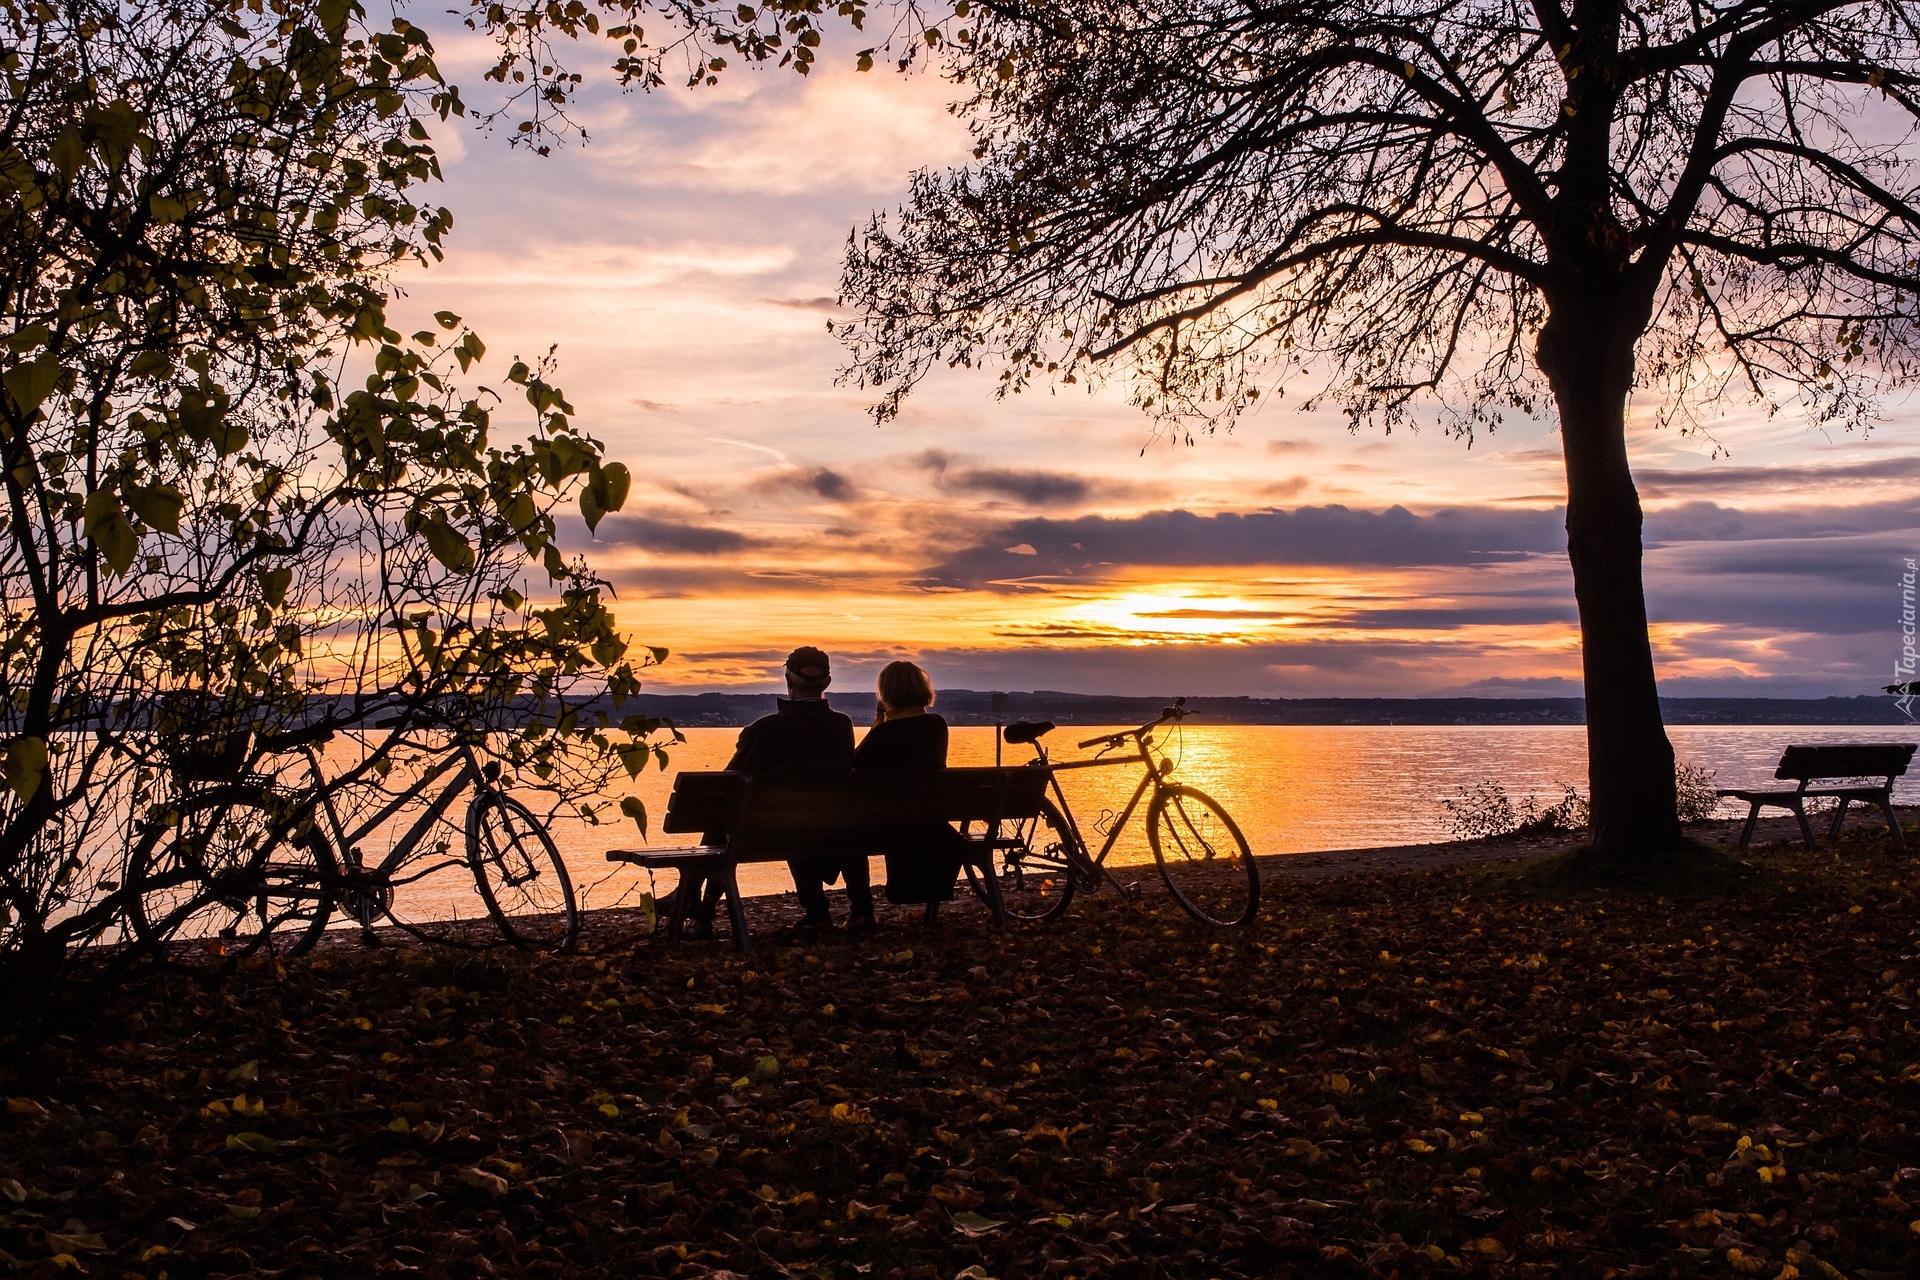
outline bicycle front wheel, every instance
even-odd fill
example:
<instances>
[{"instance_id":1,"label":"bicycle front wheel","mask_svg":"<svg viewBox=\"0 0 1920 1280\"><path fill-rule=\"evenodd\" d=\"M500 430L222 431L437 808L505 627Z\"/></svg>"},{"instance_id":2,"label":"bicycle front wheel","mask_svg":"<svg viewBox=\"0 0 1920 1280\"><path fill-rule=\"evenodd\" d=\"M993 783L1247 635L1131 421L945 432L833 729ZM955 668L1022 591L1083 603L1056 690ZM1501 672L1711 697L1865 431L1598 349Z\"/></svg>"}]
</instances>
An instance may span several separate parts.
<instances>
[{"instance_id":1,"label":"bicycle front wheel","mask_svg":"<svg viewBox=\"0 0 1920 1280\"><path fill-rule=\"evenodd\" d=\"M188 796L171 815L146 827L130 852L126 878L129 926L139 943L177 966L209 972L225 969L272 942L283 954L300 955L317 943L333 910L321 864L328 855L323 842L311 831L298 841L289 838L284 800L261 788L234 786Z\"/></svg>"},{"instance_id":2,"label":"bicycle front wheel","mask_svg":"<svg viewBox=\"0 0 1920 1280\"><path fill-rule=\"evenodd\" d=\"M526 805L500 792L488 790L477 797L469 808L466 821L466 841L469 860L479 892L494 923L509 942L522 950L570 951L577 938L579 922L575 893L565 866L543 822Z\"/></svg>"},{"instance_id":3,"label":"bicycle front wheel","mask_svg":"<svg viewBox=\"0 0 1920 1280\"><path fill-rule=\"evenodd\" d=\"M1013 918L1030 921L1052 920L1064 912L1072 899L1077 877L1074 871L1076 840L1071 826L1051 801L1043 800L1039 815L1001 826L1000 840L991 852L990 864L1007 914ZM979 868L970 862L965 869L971 886L983 901L989 900Z\"/></svg>"},{"instance_id":4,"label":"bicycle front wheel","mask_svg":"<svg viewBox=\"0 0 1920 1280\"><path fill-rule=\"evenodd\" d=\"M1250 923L1258 910L1258 873L1246 839L1220 804L1201 791L1181 785L1161 788L1150 805L1147 817L1149 844L1164 880L1180 905L1197 920L1216 925L1240 925Z\"/></svg>"}]
</instances>

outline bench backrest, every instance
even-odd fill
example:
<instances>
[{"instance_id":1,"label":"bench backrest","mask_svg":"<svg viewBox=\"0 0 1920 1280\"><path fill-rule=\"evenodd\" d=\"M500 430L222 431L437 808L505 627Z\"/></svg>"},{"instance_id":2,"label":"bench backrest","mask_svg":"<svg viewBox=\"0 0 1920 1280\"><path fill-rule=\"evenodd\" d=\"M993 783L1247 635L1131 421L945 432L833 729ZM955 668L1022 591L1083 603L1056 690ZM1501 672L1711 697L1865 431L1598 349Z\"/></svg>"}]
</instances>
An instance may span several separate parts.
<instances>
[{"instance_id":1,"label":"bench backrest","mask_svg":"<svg viewBox=\"0 0 1920 1280\"><path fill-rule=\"evenodd\" d=\"M733 772L685 772L676 778L661 829L669 833L725 832L732 852L748 856L758 851L786 854L814 850L853 852L847 844L863 835L876 840L891 828L923 822L1010 821L1038 814L1048 781L1045 771L1026 767L1005 768L955 768L936 771L757 776Z\"/></svg>"},{"instance_id":2,"label":"bench backrest","mask_svg":"<svg viewBox=\"0 0 1920 1280\"><path fill-rule=\"evenodd\" d=\"M1905 774L1916 751L1916 744L1877 743L1873 744L1791 745L1784 750L1775 778L1805 781L1827 779L1882 776L1891 779Z\"/></svg>"}]
</instances>

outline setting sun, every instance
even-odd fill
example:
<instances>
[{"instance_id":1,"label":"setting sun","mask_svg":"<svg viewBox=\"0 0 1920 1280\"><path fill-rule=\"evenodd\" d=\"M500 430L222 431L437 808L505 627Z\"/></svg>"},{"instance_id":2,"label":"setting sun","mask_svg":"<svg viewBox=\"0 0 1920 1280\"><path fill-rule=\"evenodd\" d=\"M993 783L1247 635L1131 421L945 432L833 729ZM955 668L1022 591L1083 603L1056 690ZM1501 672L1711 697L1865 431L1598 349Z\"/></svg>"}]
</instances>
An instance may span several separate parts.
<instances>
[{"instance_id":1,"label":"setting sun","mask_svg":"<svg viewBox=\"0 0 1920 1280\"><path fill-rule=\"evenodd\" d=\"M1158 591L1127 591L1068 611L1066 616L1089 625L1108 627L1120 643L1147 644L1206 639L1225 644L1240 644L1266 636L1296 620L1296 616L1264 603L1240 597L1171 589Z\"/></svg>"}]
</instances>

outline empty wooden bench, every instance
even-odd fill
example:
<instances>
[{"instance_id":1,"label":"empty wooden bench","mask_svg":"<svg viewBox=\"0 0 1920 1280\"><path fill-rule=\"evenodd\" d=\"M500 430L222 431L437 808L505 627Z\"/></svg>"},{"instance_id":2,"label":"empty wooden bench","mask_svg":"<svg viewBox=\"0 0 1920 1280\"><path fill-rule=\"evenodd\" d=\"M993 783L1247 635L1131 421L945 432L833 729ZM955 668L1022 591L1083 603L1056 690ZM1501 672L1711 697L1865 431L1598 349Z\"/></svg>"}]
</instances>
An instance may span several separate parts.
<instances>
[{"instance_id":1,"label":"empty wooden bench","mask_svg":"<svg viewBox=\"0 0 1920 1280\"><path fill-rule=\"evenodd\" d=\"M1789 745L1783 753L1774 777L1799 782L1794 789L1720 789L1716 795L1748 801L1750 809L1738 846L1747 849L1763 807L1785 808L1795 814L1808 850L1817 844L1804 805L1808 798L1837 798L1828 836L1830 841L1838 837L1849 806L1855 802L1876 805L1884 812L1897 846L1905 847L1891 797L1895 779L1905 774L1916 751L1916 744L1877 744ZM1845 780L1850 785L1828 786L1812 785ZM1878 778L1877 784L1863 781Z\"/></svg>"},{"instance_id":2,"label":"empty wooden bench","mask_svg":"<svg viewBox=\"0 0 1920 1280\"><path fill-rule=\"evenodd\" d=\"M681 773L675 780L662 825L664 833L719 834L722 843L652 849L608 851L607 859L647 868L676 870L684 887L695 870L720 886L737 950L751 949L735 871L739 863L875 855L900 828L931 822L977 824L982 830L967 837L969 859L982 873L977 877L997 925L1006 919L990 857L1002 823L1034 817L1040 810L1048 775L1039 769L1015 768L954 768L935 771L764 776L722 771ZM684 926L689 896L676 890L666 938L677 941Z\"/></svg>"}]
</instances>

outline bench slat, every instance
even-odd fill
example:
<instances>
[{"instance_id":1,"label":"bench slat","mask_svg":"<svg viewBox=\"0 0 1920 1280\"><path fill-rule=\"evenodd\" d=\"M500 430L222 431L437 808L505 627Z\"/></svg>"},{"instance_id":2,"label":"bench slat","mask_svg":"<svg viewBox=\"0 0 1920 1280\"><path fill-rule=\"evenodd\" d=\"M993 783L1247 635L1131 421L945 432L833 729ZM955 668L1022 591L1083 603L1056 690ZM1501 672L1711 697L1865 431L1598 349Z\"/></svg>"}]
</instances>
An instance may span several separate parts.
<instances>
[{"instance_id":1,"label":"bench slat","mask_svg":"<svg viewBox=\"0 0 1920 1280\"><path fill-rule=\"evenodd\" d=\"M719 860L725 856L725 846L685 846L681 847L635 850L619 849L607 850L605 857L608 862L624 862L639 866L660 867L680 867Z\"/></svg>"},{"instance_id":2,"label":"bench slat","mask_svg":"<svg viewBox=\"0 0 1920 1280\"><path fill-rule=\"evenodd\" d=\"M962 768L920 772L812 775L755 778L747 828L740 834L756 841L775 830L798 836L933 821L1029 818L1038 812L1046 787L1046 775L1040 770L1017 768ZM661 830L670 833L706 832L729 827L744 773L682 773L676 780Z\"/></svg>"},{"instance_id":3,"label":"bench slat","mask_svg":"<svg viewBox=\"0 0 1920 1280\"><path fill-rule=\"evenodd\" d=\"M1916 751L1916 744L1875 744L1789 745L1783 753L1775 777L1781 779L1804 780L1879 776L1896 777L1905 775Z\"/></svg>"}]
</instances>

